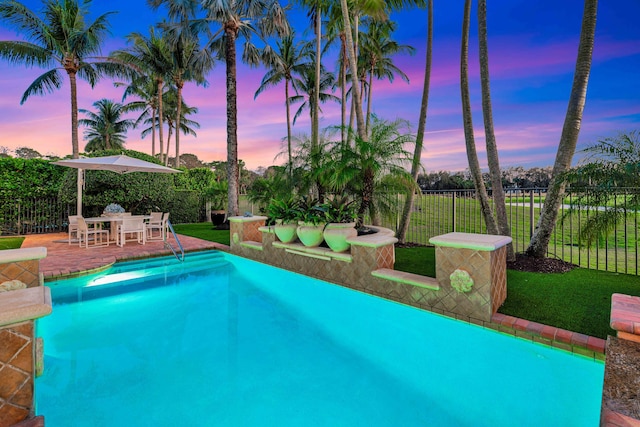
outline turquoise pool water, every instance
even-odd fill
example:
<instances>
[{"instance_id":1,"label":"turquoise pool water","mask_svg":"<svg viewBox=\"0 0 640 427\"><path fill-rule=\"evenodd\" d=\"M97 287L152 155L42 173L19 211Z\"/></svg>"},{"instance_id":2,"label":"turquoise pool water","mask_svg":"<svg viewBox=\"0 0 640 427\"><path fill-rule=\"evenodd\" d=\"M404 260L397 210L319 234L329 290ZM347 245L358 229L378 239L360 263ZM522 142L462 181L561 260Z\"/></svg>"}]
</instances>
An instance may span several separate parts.
<instances>
[{"instance_id":1,"label":"turquoise pool water","mask_svg":"<svg viewBox=\"0 0 640 427\"><path fill-rule=\"evenodd\" d=\"M598 426L604 364L594 361L261 264L219 252L189 254L184 265L177 264L174 257L118 264L104 273L51 283L54 306L53 314L38 321L38 334L45 339L45 372L36 382L37 413L45 415L47 426L407 426Z\"/></svg>"}]
</instances>

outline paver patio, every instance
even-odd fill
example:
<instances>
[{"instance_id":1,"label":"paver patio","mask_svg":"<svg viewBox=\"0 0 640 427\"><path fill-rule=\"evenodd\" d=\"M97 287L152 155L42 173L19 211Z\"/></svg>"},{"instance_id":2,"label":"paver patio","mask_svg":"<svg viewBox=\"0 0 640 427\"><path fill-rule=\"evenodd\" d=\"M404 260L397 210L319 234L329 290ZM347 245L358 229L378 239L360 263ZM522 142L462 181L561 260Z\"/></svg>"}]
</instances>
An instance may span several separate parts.
<instances>
[{"instance_id":1,"label":"paver patio","mask_svg":"<svg viewBox=\"0 0 640 427\"><path fill-rule=\"evenodd\" d=\"M164 242L160 241L150 241L143 245L132 242L120 247L113 243L106 247L100 247L87 249L79 247L76 243L68 244L66 233L54 233L50 234L27 235L22 245L23 248L38 247L46 247L48 256L40 261L40 271L44 276L45 280L62 277L73 276L85 271L102 268L119 261L167 255L172 255L171 249L165 247ZM183 235L177 235L186 253L187 252L198 251L212 249L228 250L227 246L221 244ZM178 246L174 238L170 236L167 241L177 250Z\"/></svg>"}]
</instances>

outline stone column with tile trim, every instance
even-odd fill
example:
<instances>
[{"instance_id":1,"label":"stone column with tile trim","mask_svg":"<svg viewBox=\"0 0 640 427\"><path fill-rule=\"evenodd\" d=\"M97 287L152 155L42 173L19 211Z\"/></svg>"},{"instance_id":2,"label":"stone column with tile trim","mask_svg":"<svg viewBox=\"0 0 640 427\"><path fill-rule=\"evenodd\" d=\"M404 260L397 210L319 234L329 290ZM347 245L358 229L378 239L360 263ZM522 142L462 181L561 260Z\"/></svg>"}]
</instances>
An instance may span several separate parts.
<instances>
[{"instance_id":1,"label":"stone column with tile trim","mask_svg":"<svg viewBox=\"0 0 640 427\"><path fill-rule=\"evenodd\" d=\"M0 324L0 427L11 426L33 416L34 402L34 378L42 368L41 354L42 342L35 337L35 319L48 315L52 309L49 288L42 286L42 278L39 272L39 260L46 257L46 248L39 247L0 251Z\"/></svg>"},{"instance_id":2,"label":"stone column with tile trim","mask_svg":"<svg viewBox=\"0 0 640 427\"><path fill-rule=\"evenodd\" d=\"M433 306L467 320L476 320L490 321L491 317L504 302L507 294L506 279L506 247L512 239L506 236L486 235L454 232L434 237L429 240L436 248L436 278L440 286L438 302Z\"/></svg>"},{"instance_id":3,"label":"stone column with tile trim","mask_svg":"<svg viewBox=\"0 0 640 427\"><path fill-rule=\"evenodd\" d=\"M239 216L229 217L230 229L230 244L232 251L236 250L238 245L243 242L253 242L262 243L262 234L258 229L266 224L267 216L251 216L247 217Z\"/></svg>"},{"instance_id":4,"label":"stone column with tile trim","mask_svg":"<svg viewBox=\"0 0 640 427\"><path fill-rule=\"evenodd\" d=\"M7 281L18 280L24 283L29 287L34 287L42 285L43 280L40 276L39 267L39 260L46 257L46 248L42 247L4 250L0 252L0 284Z\"/></svg>"}]
</instances>

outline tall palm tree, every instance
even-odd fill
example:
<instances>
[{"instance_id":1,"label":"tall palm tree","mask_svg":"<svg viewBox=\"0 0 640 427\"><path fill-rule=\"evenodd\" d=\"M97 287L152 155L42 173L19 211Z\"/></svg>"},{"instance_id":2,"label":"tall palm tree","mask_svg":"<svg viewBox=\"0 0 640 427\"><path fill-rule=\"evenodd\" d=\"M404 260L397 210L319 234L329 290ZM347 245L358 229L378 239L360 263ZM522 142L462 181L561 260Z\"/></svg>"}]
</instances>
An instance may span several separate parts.
<instances>
[{"instance_id":1,"label":"tall palm tree","mask_svg":"<svg viewBox=\"0 0 640 427\"><path fill-rule=\"evenodd\" d=\"M391 21L386 21L382 22L371 19L366 20L367 31L363 33L360 38L360 49L362 62L365 66L364 70L368 76L367 107L365 126L367 134L369 130L371 113L372 97L373 79L387 79L392 83L396 74L403 80L408 83L409 79L407 75L394 64L391 57L396 54L407 53L413 54L415 49L408 45L399 44L395 41L391 39L391 35L395 29L395 24Z\"/></svg>"},{"instance_id":2,"label":"tall palm tree","mask_svg":"<svg viewBox=\"0 0 640 427\"><path fill-rule=\"evenodd\" d=\"M251 66L258 66L260 60L257 47L249 43L252 33L264 37L275 34L281 37L289 33L289 27L284 10L276 0L231 0L227 1L203 0L202 4L207 14L207 20L220 25L220 29L214 33L214 37L211 47L213 51L217 52L220 58L224 58L226 66L227 130L228 207L230 215L238 215L239 181L237 131L237 102L236 43L238 37L246 39L242 57L243 61Z\"/></svg>"},{"instance_id":3,"label":"tall palm tree","mask_svg":"<svg viewBox=\"0 0 640 427\"><path fill-rule=\"evenodd\" d=\"M79 124L87 128L84 133L84 137L88 142L84 150L89 152L102 150L119 149L123 148L126 137L126 131L134 127L134 120L128 119L123 119L122 116L128 112L127 106L121 104L104 98L92 103L97 110L95 113L85 109L79 109L79 111L88 117L79 120Z\"/></svg>"},{"instance_id":4,"label":"tall palm tree","mask_svg":"<svg viewBox=\"0 0 640 427\"><path fill-rule=\"evenodd\" d=\"M511 237L511 231L507 215L499 158L496 142L493 121L492 106L490 94L490 85L488 52L486 6L486 0L479 0L477 9L478 21L479 54L482 100L482 107L485 131L486 149L489 171L492 186L492 195L496 213L497 224L498 232L502 235ZM511 261L515 260L515 255L512 243L507 246L507 260Z\"/></svg>"},{"instance_id":5,"label":"tall palm tree","mask_svg":"<svg viewBox=\"0 0 640 427\"><path fill-rule=\"evenodd\" d=\"M412 162L411 173L413 181L417 182L419 172L421 165L421 157L423 146L424 135L426 124L430 84L430 79L432 59L433 29L433 0L427 0L428 7L427 16L427 41L426 50L425 73L421 106L416 137L416 144L414 150ZM397 234L400 243L405 243L406 235L414 202L415 192L411 190L407 195Z\"/></svg>"},{"instance_id":6,"label":"tall palm tree","mask_svg":"<svg viewBox=\"0 0 640 427\"><path fill-rule=\"evenodd\" d=\"M135 78L130 84L119 82L113 83L117 87L125 87L122 99L123 103L129 96L136 96L138 100L127 103L129 111L139 111L141 112L133 127L138 127L143 122L150 118L152 123L156 124L151 128L152 140L152 148L151 153L155 158L156 152L156 134L158 107L157 87L156 82L140 76L140 78Z\"/></svg>"},{"instance_id":7,"label":"tall palm tree","mask_svg":"<svg viewBox=\"0 0 640 427\"><path fill-rule=\"evenodd\" d=\"M339 102L339 98L328 92L335 84L335 76L331 73L327 72L323 67L321 70L321 75L320 79L315 79L315 68L307 67L302 70L301 76L293 78L293 84L295 84L300 94L291 96L289 99L290 103L302 102L294 115L293 124L295 124L298 118L307 108L312 119L315 112L322 113L321 107L314 105L317 98L321 104L330 101ZM316 95L316 81L319 81L320 92ZM311 141L312 145L315 145L313 139Z\"/></svg>"},{"instance_id":8,"label":"tall palm tree","mask_svg":"<svg viewBox=\"0 0 640 427\"><path fill-rule=\"evenodd\" d=\"M158 128L160 160L164 162L163 149L163 125L164 121L163 116L164 111L163 104L163 88L168 75L172 69L173 65L168 42L164 37L157 35L153 27L150 27L148 37L136 32L127 36L128 41L133 45L125 49L112 52L111 57L123 63L130 64L136 68L140 74L154 81L156 86L157 109L158 113Z\"/></svg>"},{"instance_id":9,"label":"tall palm tree","mask_svg":"<svg viewBox=\"0 0 640 427\"><path fill-rule=\"evenodd\" d=\"M171 46L171 56L173 64L170 75L177 90L176 96L177 100L176 111L175 116L177 121L176 128L181 130L180 121L182 117L181 111L182 109L182 92L185 82L192 81L198 84L206 87L208 84L205 78L206 73L213 68L214 63L211 53L208 49L201 49L195 37L188 37L183 35L176 40ZM176 165L180 164L179 136L181 132L176 132L175 139L176 161Z\"/></svg>"},{"instance_id":10,"label":"tall palm tree","mask_svg":"<svg viewBox=\"0 0 640 427\"><path fill-rule=\"evenodd\" d=\"M165 105L166 107L164 116L168 129L166 148L167 155L165 159L165 166L169 166L169 148L171 136L175 133L176 145L180 133L186 135L197 136L195 129L200 129L200 124L193 120L187 118L188 115L193 115L198 113L198 107L191 107L184 103L184 100L178 100L177 96L178 90L172 90L167 93ZM180 157L176 156L174 160L174 166L177 167L181 166L180 161ZM182 117L178 119L177 115L179 110ZM177 109L178 104L181 104L183 108Z\"/></svg>"},{"instance_id":11,"label":"tall palm tree","mask_svg":"<svg viewBox=\"0 0 640 427\"><path fill-rule=\"evenodd\" d=\"M471 0L465 0L461 49L461 64L460 68L461 78L461 90L462 108L466 150L469 166L476 190L477 195L485 222L489 234L497 234L497 226L490 202L488 197L481 170L479 164L475 144L470 100L468 78L468 46L471 8Z\"/></svg>"},{"instance_id":12,"label":"tall palm tree","mask_svg":"<svg viewBox=\"0 0 640 427\"><path fill-rule=\"evenodd\" d=\"M572 88L564 123L552 174L552 182L547 193L543 209L535 230L526 252L530 256L541 258L545 256L553 229L555 225L560 207L562 203L565 187L563 175L569 168L574 155L581 124L591 66L596 24L598 0L585 0L584 5L581 33Z\"/></svg>"},{"instance_id":13,"label":"tall palm tree","mask_svg":"<svg viewBox=\"0 0 640 427\"><path fill-rule=\"evenodd\" d=\"M270 68L263 78L259 87L255 92L254 99L269 87L278 85L283 79L285 82L285 97L287 129L288 165L289 176L291 176L293 170L292 157L292 142L290 108L290 99L289 88L291 84L297 95L299 90L293 75L302 73L304 69L309 67L310 50L311 46L305 42L294 43L294 33L285 36L276 43L277 51L272 50L268 45L263 51L262 58L263 62Z\"/></svg>"},{"instance_id":14,"label":"tall palm tree","mask_svg":"<svg viewBox=\"0 0 640 427\"><path fill-rule=\"evenodd\" d=\"M65 71L69 79L71 95L71 116L72 156L77 159L79 155L78 127L77 77L87 80L93 88L101 75L124 75L127 71L118 64L104 60L96 56L100 54L101 46L108 32L108 18L112 11L99 16L91 23L86 22L88 0L50 0L43 1L44 8L41 17L21 3L14 0L5 0L0 3L0 19L21 34L28 41L0 41L0 56L13 64L23 64L29 67L36 66L50 69L35 79L24 93L20 101L22 105L31 95L43 95L61 87L63 80L61 70Z\"/></svg>"}]
</instances>

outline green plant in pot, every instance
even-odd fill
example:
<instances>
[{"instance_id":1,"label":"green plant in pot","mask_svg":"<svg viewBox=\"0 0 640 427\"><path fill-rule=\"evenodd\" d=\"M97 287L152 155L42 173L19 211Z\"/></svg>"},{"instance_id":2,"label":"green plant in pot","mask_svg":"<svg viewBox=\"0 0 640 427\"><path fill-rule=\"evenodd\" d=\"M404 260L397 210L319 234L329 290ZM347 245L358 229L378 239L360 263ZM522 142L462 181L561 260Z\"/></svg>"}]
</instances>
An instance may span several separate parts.
<instances>
[{"instance_id":1,"label":"green plant in pot","mask_svg":"<svg viewBox=\"0 0 640 427\"><path fill-rule=\"evenodd\" d=\"M228 185L226 180L221 181L215 181L205 192L205 196L211 204L211 221L214 226L218 226L224 223L226 218L227 192Z\"/></svg>"},{"instance_id":2,"label":"green plant in pot","mask_svg":"<svg viewBox=\"0 0 640 427\"><path fill-rule=\"evenodd\" d=\"M274 230L278 239L284 243L290 243L296 240L297 236L297 223L299 215L299 202L292 197L285 199L272 199L267 207L267 214L269 218L269 223L275 223Z\"/></svg>"},{"instance_id":3,"label":"green plant in pot","mask_svg":"<svg viewBox=\"0 0 640 427\"><path fill-rule=\"evenodd\" d=\"M335 252L343 252L349 249L351 245L346 241L350 238L357 236L356 223L357 213L355 201L349 201L347 197L335 197L324 205L325 216L328 223L324 229L323 235L324 239L331 250Z\"/></svg>"},{"instance_id":4,"label":"green plant in pot","mask_svg":"<svg viewBox=\"0 0 640 427\"><path fill-rule=\"evenodd\" d=\"M299 207L298 226L297 231L298 237L303 244L308 247L315 247L320 245L323 241L323 231L326 223L325 210L324 205L320 205L318 200L307 197L303 197L300 201Z\"/></svg>"}]
</instances>

